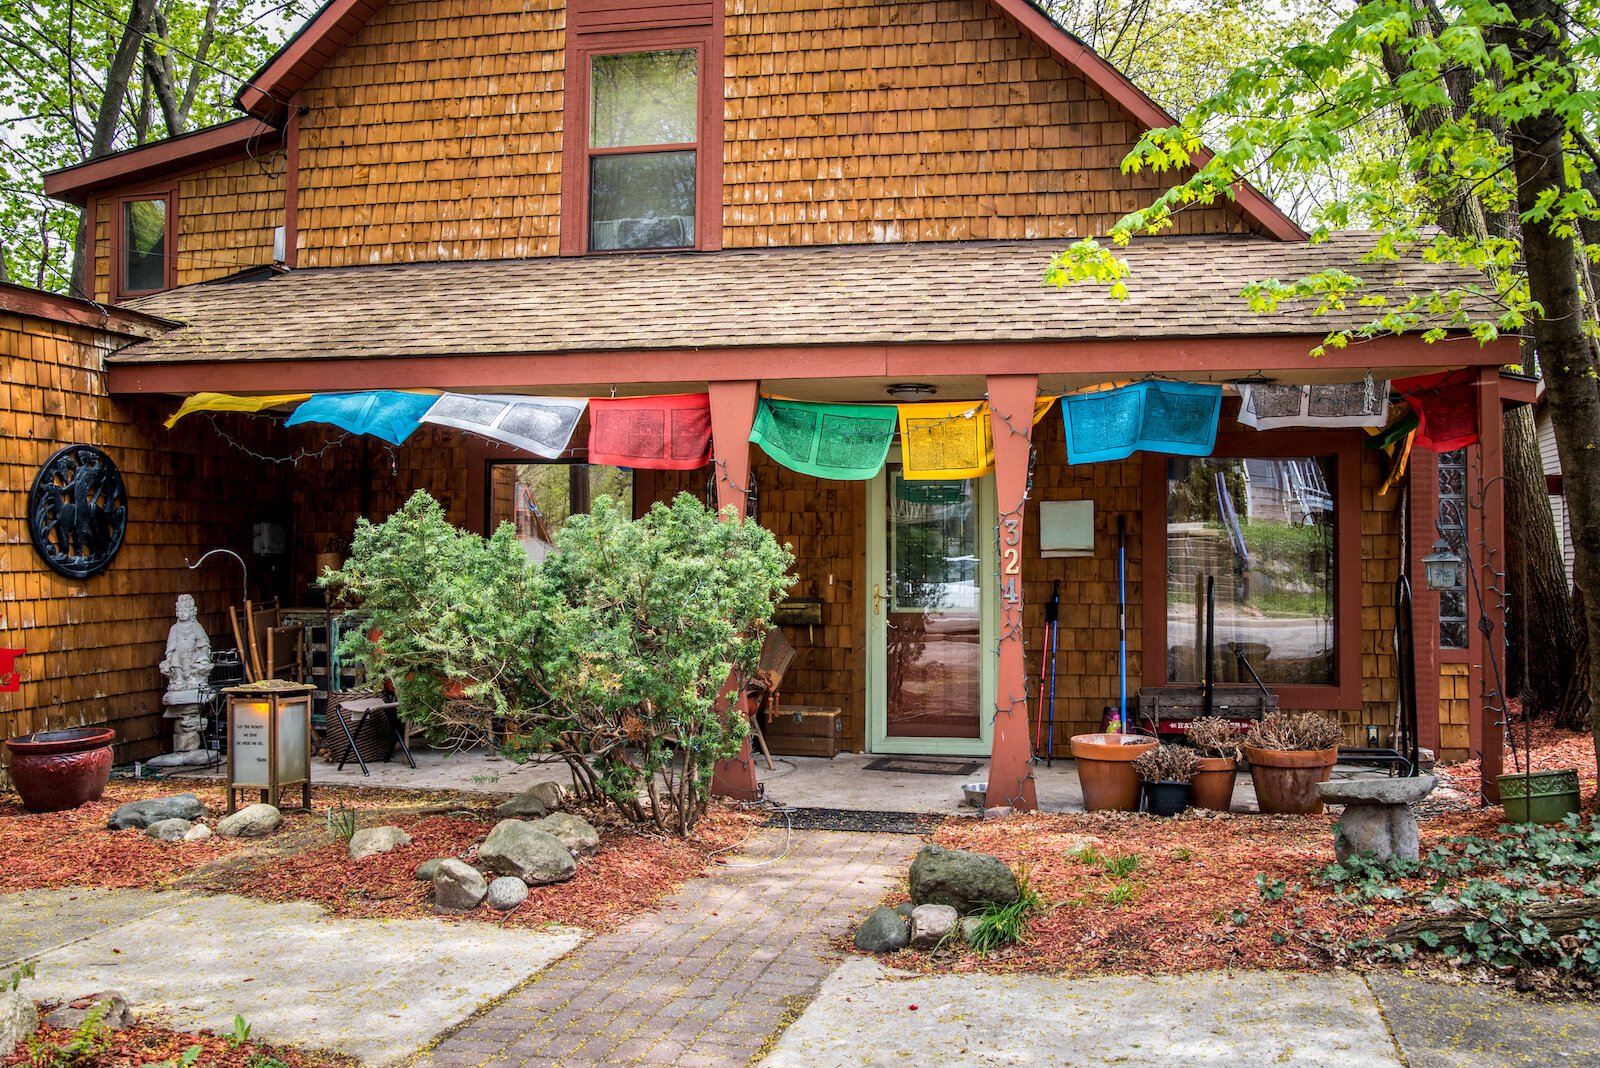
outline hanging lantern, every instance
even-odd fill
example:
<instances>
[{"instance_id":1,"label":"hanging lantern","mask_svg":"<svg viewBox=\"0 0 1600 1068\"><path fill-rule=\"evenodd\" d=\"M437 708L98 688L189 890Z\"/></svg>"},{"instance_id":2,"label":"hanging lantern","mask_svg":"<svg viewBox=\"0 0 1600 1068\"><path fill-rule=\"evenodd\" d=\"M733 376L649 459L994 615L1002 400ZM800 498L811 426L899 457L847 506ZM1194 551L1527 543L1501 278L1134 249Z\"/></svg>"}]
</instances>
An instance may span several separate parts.
<instances>
[{"instance_id":1,"label":"hanging lantern","mask_svg":"<svg viewBox=\"0 0 1600 1068\"><path fill-rule=\"evenodd\" d=\"M281 808L281 796L284 786L302 786L302 809L310 808L311 721L313 685L273 680L266 681L225 689L228 727L228 813L235 811L235 792L253 789L261 790L260 800Z\"/></svg>"},{"instance_id":2,"label":"hanging lantern","mask_svg":"<svg viewBox=\"0 0 1600 1068\"><path fill-rule=\"evenodd\" d=\"M1462 584L1462 558L1455 553L1441 536L1432 546L1432 551L1422 559L1427 589L1434 591L1451 591L1460 589Z\"/></svg>"}]
</instances>

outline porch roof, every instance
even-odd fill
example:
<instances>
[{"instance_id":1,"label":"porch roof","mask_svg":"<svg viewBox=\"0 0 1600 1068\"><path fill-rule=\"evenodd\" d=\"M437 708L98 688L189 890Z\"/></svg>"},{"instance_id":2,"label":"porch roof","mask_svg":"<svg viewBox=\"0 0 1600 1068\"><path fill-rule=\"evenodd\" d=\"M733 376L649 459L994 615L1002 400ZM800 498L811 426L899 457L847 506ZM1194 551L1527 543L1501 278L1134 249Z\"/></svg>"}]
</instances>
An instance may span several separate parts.
<instances>
[{"instance_id":1,"label":"porch roof","mask_svg":"<svg viewBox=\"0 0 1600 1068\"><path fill-rule=\"evenodd\" d=\"M378 360L399 358L867 345L974 344L1312 335L1369 321L1374 310L1357 306L1320 315L1303 303L1269 314L1254 313L1240 294L1246 283L1336 268L1367 280L1366 289L1397 299L1401 292L1478 284L1480 276L1413 257L1399 262L1363 264L1376 239L1368 233L1345 233L1322 245L1233 236L1152 238L1136 241L1122 253L1132 269L1128 301L1112 299L1103 283L1081 283L1059 291L1040 284L1046 265L1066 240L773 248L697 253L645 253L567 258L425 263L297 270L256 280L191 286L129 301L127 307L186 325L119 351L112 360L123 365L260 361Z\"/></svg>"}]
</instances>

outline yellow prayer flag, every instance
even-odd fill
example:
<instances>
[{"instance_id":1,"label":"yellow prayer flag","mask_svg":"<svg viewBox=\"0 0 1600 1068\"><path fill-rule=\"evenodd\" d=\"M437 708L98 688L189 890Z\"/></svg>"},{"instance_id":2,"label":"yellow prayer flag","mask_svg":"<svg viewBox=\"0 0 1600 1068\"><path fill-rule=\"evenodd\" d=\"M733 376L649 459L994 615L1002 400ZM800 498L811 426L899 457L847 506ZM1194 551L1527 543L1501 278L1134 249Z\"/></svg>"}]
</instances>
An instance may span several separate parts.
<instances>
[{"instance_id":1,"label":"yellow prayer flag","mask_svg":"<svg viewBox=\"0 0 1600 1068\"><path fill-rule=\"evenodd\" d=\"M245 396L201 391L187 398L176 413L164 422L165 427L170 429L184 416L203 411L258 412L278 405L308 400L313 394L303 393L261 396Z\"/></svg>"},{"instance_id":2,"label":"yellow prayer flag","mask_svg":"<svg viewBox=\"0 0 1600 1068\"><path fill-rule=\"evenodd\" d=\"M897 406L902 452L903 477L908 480L956 480L982 477L994 468L991 409L986 401L905 404ZM1036 424L1049 412L1055 397L1038 397L1032 421Z\"/></svg>"}]
</instances>

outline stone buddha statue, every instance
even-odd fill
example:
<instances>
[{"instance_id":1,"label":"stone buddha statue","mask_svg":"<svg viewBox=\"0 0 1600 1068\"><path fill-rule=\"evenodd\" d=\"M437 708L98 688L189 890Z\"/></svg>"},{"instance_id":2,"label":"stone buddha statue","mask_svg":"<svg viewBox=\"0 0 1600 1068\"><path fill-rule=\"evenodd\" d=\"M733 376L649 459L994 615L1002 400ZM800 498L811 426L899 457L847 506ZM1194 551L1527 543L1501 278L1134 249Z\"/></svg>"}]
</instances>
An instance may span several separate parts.
<instances>
[{"instance_id":1,"label":"stone buddha statue","mask_svg":"<svg viewBox=\"0 0 1600 1068\"><path fill-rule=\"evenodd\" d=\"M169 680L163 699L164 717L173 720L173 752L147 761L152 766L202 765L212 763L218 754L202 749L202 735L206 722L202 706L216 694L210 683L213 660L209 638L197 619L196 603L191 595L183 594L178 597L175 608L177 620L169 630L163 659L158 668Z\"/></svg>"}]
</instances>

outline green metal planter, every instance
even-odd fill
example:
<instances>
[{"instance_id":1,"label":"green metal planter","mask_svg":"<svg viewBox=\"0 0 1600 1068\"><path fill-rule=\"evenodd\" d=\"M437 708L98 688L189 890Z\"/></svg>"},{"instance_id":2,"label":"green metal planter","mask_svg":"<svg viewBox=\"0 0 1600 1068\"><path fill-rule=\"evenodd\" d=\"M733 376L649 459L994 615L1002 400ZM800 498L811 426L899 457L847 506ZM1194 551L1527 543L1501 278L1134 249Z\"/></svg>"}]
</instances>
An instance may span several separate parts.
<instances>
[{"instance_id":1,"label":"green metal planter","mask_svg":"<svg viewBox=\"0 0 1600 1068\"><path fill-rule=\"evenodd\" d=\"M1500 775L1497 780L1508 823L1555 823L1578 811L1580 798L1578 776L1575 768Z\"/></svg>"}]
</instances>

